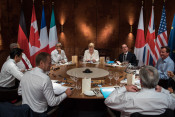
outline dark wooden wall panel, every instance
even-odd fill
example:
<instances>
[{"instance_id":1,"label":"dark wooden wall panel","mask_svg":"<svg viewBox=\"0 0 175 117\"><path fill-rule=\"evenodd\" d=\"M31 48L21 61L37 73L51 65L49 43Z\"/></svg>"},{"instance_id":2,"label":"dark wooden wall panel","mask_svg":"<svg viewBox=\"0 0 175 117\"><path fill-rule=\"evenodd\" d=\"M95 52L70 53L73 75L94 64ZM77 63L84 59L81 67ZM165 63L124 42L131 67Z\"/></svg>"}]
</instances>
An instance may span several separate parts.
<instances>
[{"instance_id":1,"label":"dark wooden wall panel","mask_svg":"<svg viewBox=\"0 0 175 117\"><path fill-rule=\"evenodd\" d=\"M55 16L56 20L57 30L59 41L62 43L69 60L71 60L71 55L75 55L82 56L84 51L88 47L88 43L94 42L97 48L104 51L113 59L118 57L119 53L121 53L121 44L127 43L131 51L133 52L137 30L137 28L142 0L45 0L44 6L45 8L46 24L49 32L50 22L52 7L52 1L54 1ZM17 41L18 29L20 13L21 5L21 0L0 0L0 15L1 29L0 33L2 46L0 48L0 67L1 67L9 53L9 44ZM165 7L166 7L167 25L168 36L169 35L175 11L175 6L174 8L175 0L166 0ZM33 0L23 0L23 6L26 23L27 31L29 37ZM154 6L155 14L155 26L156 36L158 31L161 15L163 4L163 0L155 0ZM144 21L145 37L146 35L151 12L152 0L144 0ZM40 32L41 20L42 4L42 0L35 0L34 4L35 6L37 22L38 22L38 29ZM60 32L60 26L63 25L64 32ZM132 24L132 33L129 32Z\"/></svg>"}]
</instances>

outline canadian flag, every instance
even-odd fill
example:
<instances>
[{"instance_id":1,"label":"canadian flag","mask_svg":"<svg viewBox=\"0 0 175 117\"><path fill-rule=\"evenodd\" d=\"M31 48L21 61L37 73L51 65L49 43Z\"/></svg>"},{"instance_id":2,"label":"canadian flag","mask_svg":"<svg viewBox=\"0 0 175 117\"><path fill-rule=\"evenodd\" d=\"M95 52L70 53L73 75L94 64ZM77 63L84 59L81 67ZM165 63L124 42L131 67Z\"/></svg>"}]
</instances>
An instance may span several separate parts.
<instances>
[{"instance_id":1,"label":"canadian flag","mask_svg":"<svg viewBox=\"0 0 175 117\"><path fill-rule=\"evenodd\" d=\"M34 68L35 66L35 59L36 55L40 53L41 52L48 52L48 41L44 41L40 39L38 29L36 17L34 5L33 3L32 15L31 22L30 32L29 41L30 57L31 63L33 66Z\"/></svg>"}]
</instances>

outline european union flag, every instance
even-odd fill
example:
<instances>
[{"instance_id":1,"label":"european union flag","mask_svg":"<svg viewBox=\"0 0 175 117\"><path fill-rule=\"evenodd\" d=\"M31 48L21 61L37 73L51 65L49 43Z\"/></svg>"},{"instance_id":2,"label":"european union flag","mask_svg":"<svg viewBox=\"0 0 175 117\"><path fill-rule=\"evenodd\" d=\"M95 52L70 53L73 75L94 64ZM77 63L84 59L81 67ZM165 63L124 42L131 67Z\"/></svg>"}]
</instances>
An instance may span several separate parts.
<instances>
[{"instance_id":1,"label":"european union flag","mask_svg":"<svg viewBox=\"0 0 175 117\"><path fill-rule=\"evenodd\" d=\"M175 63L175 16L174 14L174 18L172 23L171 30L169 38L168 45L170 48L170 56L172 59L172 61L173 59Z\"/></svg>"}]
</instances>

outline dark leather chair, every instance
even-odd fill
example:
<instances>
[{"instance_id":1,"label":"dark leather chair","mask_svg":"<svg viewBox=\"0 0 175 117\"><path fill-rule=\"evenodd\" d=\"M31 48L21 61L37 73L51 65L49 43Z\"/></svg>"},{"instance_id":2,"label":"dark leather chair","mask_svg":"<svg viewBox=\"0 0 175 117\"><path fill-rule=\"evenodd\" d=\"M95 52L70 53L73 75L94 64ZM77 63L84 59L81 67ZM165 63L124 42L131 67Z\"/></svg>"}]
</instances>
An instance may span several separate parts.
<instances>
[{"instance_id":1,"label":"dark leather chair","mask_svg":"<svg viewBox=\"0 0 175 117\"><path fill-rule=\"evenodd\" d=\"M58 106L52 107L46 112L44 113L37 113L35 112L31 109L30 108L27 104L19 105L13 104L6 102L0 102L0 117L52 117L58 109Z\"/></svg>"},{"instance_id":2,"label":"dark leather chair","mask_svg":"<svg viewBox=\"0 0 175 117\"><path fill-rule=\"evenodd\" d=\"M0 102L6 101L10 101L14 100L18 98L18 88L14 89L0 89Z\"/></svg>"},{"instance_id":3,"label":"dark leather chair","mask_svg":"<svg viewBox=\"0 0 175 117\"><path fill-rule=\"evenodd\" d=\"M1 102L0 105L0 117L28 117L29 116L30 108L29 106L25 104L26 105L22 105L16 106L10 103L6 102Z\"/></svg>"},{"instance_id":4,"label":"dark leather chair","mask_svg":"<svg viewBox=\"0 0 175 117\"><path fill-rule=\"evenodd\" d=\"M166 109L166 110L163 114L157 115L144 115L137 112L130 115L130 117L175 117L175 115L174 111L170 109Z\"/></svg>"}]
</instances>

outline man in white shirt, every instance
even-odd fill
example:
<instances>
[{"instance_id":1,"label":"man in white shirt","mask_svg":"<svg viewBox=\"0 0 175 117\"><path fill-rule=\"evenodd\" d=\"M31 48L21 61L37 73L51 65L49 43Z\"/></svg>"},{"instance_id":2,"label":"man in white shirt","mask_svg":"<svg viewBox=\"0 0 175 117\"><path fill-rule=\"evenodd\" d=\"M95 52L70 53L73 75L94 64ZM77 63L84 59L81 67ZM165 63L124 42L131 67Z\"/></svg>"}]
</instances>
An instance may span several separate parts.
<instances>
[{"instance_id":1,"label":"man in white shirt","mask_svg":"<svg viewBox=\"0 0 175 117\"><path fill-rule=\"evenodd\" d=\"M90 49L86 50L85 49L83 61L86 62L93 62L94 63L99 61L99 52L93 48L95 47L94 43L89 43L88 48Z\"/></svg>"},{"instance_id":2,"label":"man in white shirt","mask_svg":"<svg viewBox=\"0 0 175 117\"><path fill-rule=\"evenodd\" d=\"M0 87L5 88L15 88L18 86L15 86L15 78L19 80L20 81L23 75L23 74L17 66L16 63L18 63L21 59L22 55L22 51L24 50L17 48L15 48L11 50L10 55L10 59L6 61L3 65L1 69L0 80Z\"/></svg>"},{"instance_id":3,"label":"man in white shirt","mask_svg":"<svg viewBox=\"0 0 175 117\"><path fill-rule=\"evenodd\" d=\"M48 105L50 106L54 106L59 105L60 102L64 100L67 96L71 95L72 91L68 88L65 92L59 96L55 96L50 78L46 73L46 72L50 70L51 62L50 54L43 52L36 56L36 67L32 70L25 73L20 83L19 89L18 90L18 94L21 95L22 95L22 104L27 104L34 112L41 113L47 111Z\"/></svg>"},{"instance_id":4,"label":"man in white shirt","mask_svg":"<svg viewBox=\"0 0 175 117\"><path fill-rule=\"evenodd\" d=\"M22 54L22 59L16 64L21 71L23 71L27 69L31 69L32 67L32 66L29 60L25 54L23 52ZM12 50L14 48L21 48L18 46L20 45L16 43L12 43L11 45L10 43L10 50ZM10 58L8 55L7 60Z\"/></svg>"},{"instance_id":5,"label":"man in white shirt","mask_svg":"<svg viewBox=\"0 0 175 117\"><path fill-rule=\"evenodd\" d=\"M141 90L137 90L139 89L137 87L133 85L129 85L122 87L119 88L113 91L105 101L105 104L109 107L115 110L121 111L121 117L129 117L130 115L131 114L136 112L140 113L144 115L158 115L164 113L167 108L169 108L173 110L175 109L175 99L169 92L169 91L157 85L159 80L159 77L157 69L151 66L145 66L145 67L141 69L139 74L140 76Z\"/></svg>"},{"instance_id":6,"label":"man in white shirt","mask_svg":"<svg viewBox=\"0 0 175 117\"><path fill-rule=\"evenodd\" d=\"M61 49L62 46L61 43L57 43L55 46L55 51L54 49L51 53L52 64L60 63L64 63L63 64L67 62L67 58L65 54L64 50Z\"/></svg>"}]
</instances>

